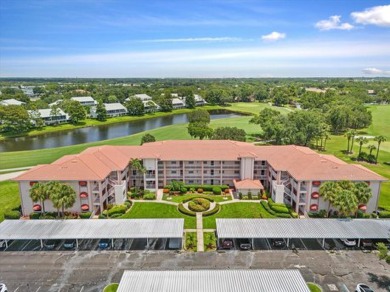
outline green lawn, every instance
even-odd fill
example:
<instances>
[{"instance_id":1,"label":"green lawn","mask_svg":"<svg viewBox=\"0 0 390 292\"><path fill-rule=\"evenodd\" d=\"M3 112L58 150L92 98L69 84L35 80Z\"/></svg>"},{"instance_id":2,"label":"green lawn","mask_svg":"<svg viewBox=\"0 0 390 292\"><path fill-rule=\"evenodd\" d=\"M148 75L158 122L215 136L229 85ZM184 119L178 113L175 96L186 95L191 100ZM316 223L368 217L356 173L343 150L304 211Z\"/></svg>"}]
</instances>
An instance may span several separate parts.
<instances>
[{"instance_id":1,"label":"green lawn","mask_svg":"<svg viewBox=\"0 0 390 292\"><path fill-rule=\"evenodd\" d=\"M244 202L239 202L237 203L233 203L221 205L221 210L216 214L212 216L204 217L203 220L203 228L210 229L216 229L216 224L215 219L218 218L274 218L276 217L270 214L264 209L260 203Z\"/></svg>"},{"instance_id":2,"label":"green lawn","mask_svg":"<svg viewBox=\"0 0 390 292\"><path fill-rule=\"evenodd\" d=\"M20 199L19 194L18 185L16 182L10 181L2 181L4 182L0 182L0 222L4 220L4 215L5 211L10 210L14 208L18 208L20 204Z\"/></svg>"},{"instance_id":3,"label":"green lawn","mask_svg":"<svg viewBox=\"0 0 390 292\"><path fill-rule=\"evenodd\" d=\"M323 291L322 288L321 289L319 285L314 283L308 282L307 284L311 292L321 292Z\"/></svg>"},{"instance_id":4,"label":"green lawn","mask_svg":"<svg viewBox=\"0 0 390 292\"><path fill-rule=\"evenodd\" d=\"M221 202L231 200L231 196L213 195L193 194L188 194L184 195L170 196L164 195L163 200L179 203L180 203L183 201L191 198L202 197L213 199L216 202ZM168 197L170 198L172 199L168 199Z\"/></svg>"},{"instance_id":5,"label":"green lawn","mask_svg":"<svg viewBox=\"0 0 390 292\"><path fill-rule=\"evenodd\" d=\"M233 103L228 105L227 109L234 111L253 114L259 114L259 112L265 108L271 108L271 109L279 111L283 113L287 113L292 111L292 109L287 107L280 107L272 106L267 103L251 102L252 103L239 102L237 103Z\"/></svg>"},{"instance_id":6,"label":"green lawn","mask_svg":"<svg viewBox=\"0 0 390 292\"><path fill-rule=\"evenodd\" d=\"M113 283L108 285L104 288L103 292L116 292L118 288L119 284L117 283Z\"/></svg>"},{"instance_id":7,"label":"green lawn","mask_svg":"<svg viewBox=\"0 0 390 292\"><path fill-rule=\"evenodd\" d=\"M130 211L125 214L120 218L132 219L137 218L184 218L185 220L184 228L188 229L192 229L196 228L196 221L195 217L187 216L183 214L178 211L176 206L160 203L143 203L135 202Z\"/></svg>"}]
</instances>

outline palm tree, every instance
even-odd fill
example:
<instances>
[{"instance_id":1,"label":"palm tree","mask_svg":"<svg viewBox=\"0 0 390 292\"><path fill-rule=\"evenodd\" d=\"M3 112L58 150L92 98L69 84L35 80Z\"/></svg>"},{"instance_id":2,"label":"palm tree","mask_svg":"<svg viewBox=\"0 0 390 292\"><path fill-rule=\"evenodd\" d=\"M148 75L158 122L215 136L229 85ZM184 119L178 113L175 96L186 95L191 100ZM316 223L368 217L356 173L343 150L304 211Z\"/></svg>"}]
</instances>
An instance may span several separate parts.
<instances>
[{"instance_id":1,"label":"palm tree","mask_svg":"<svg viewBox=\"0 0 390 292\"><path fill-rule=\"evenodd\" d=\"M356 211L358 207L358 201L355 195L351 190L347 189L342 189L338 194L334 202L334 206L338 208L340 217L341 216L349 215L352 213L356 212Z\"/></svg>"},{"instance_id":2,"label":"palm tree","mask_svg":"<svg viewBox=\"0 0 390 292\"><path fill-rule=\"evenodd\" d=\"M337 195L340 190L338 183L331 181L329 181L322 184L319 190L320 195L324 198L324 200L329 202L327 212L329 214L330 206L335 200Z\"/></svg>"},{"instance_id":3,"label":"palm tree","mask_svg":"<svg viewBox=\"0 0 390 292\"><path fill-rule=\"evenodd\" d=\"M366 147L369 149L369 155L371 156L374 149L375 151L376 147L376 146L371 144Z\"/></svg>"},{"instance_id":4,"label":"palm tree","mask_svg":"<svg viewBox=\"0 0 390 292\"><path fill-rule=\"evenodd\" d=\"M146 172L146 168L143 165L141 161L142 160L140 160L136 158L132 158L129 164L133 170L136 170L142 173L145 173Z\"/></svg>"},{"instance_id":5,"label":"palm tree","mask_svg":"<svg viewBox=\"0 0 390 292\"><path fill-rule=\"evenodd\" d=\"M357 133L356 130L351 130L352 139L351 142L351 147L349 153L353 153L353 147L356 134Z\"/></svg>"},{"instance_id":6,"label":"palm tree","mask_svg":"<svg viewBox=\"0 0 390 292\"><path fill-rule=\"evenodd\" d=\"M354 192L358 202L358 204L367 204L369 200L372 196L372 192L370 187L369 187L367 183L363 182L359 182L355 184L355 188Z\"/></svg>"},{"instance_id":7,"label":"palm tree","mask_svg":"<svg viewBox=\"0 0 390 292\"><path fill-rule=\"evenodd\" d=\"M69 208L73 206L76 200L76 194L72 187L68 185L59 183L60 182L51 182L50 187L50 198L52 202L54 207L57 209L58 215L59 217L60 215L60 207L62 211L62 215L64 215L65 208Z\"/></svg>"},{"instance_id":8,"label":"palm tree","mask_svg":"<svg viewBox=\"0 0 390 292\"><path fill-rule=\"evenodd\" d=\"M34 201L32 202L40 202L42 206L42 210L44 214L45 212L45 206L44 202L49 198L49 193L47 185L43 183L38 182L33 185L29 191L31 199Z\"/></svg>"},{"instance_id":9,"label":"palm tree","mask_svg":"<svg viewBox=\"0 0 390 292\"><path fill-rule=\"evenodd\" d=\"M377 147L377 151L375 161L376 164L378 160L379 151L381 143L386 141L386 138L385 137L380 135L380 136L375 137L374 140L377 141L378 145Z\"/></svg>"},{"instance_id":10,"label":"palm tree","mask_svg":"<svg viewBox=\"0 0 390 292\"><path fill-rule=\"evenodd\" d=\"M366 137L360 136L357 138L356 139L356 140L359 144L359 152L358 157L360 156L362 147L364 143L365 144L368 143L368 139Z\"/></svg>"},{"instance_id":11,"label":"palm tree","mask_svg":"<svg viewBox=\"0 0 390 292\"><path fill-rule=\"evenodd\" d=\"M344 135L347 139L347 148L346 152L347 154L350 153L350 144L351 140L354 135L353 136L353 132L352 130L348 130Z\"/></svg>"}]
</instances>

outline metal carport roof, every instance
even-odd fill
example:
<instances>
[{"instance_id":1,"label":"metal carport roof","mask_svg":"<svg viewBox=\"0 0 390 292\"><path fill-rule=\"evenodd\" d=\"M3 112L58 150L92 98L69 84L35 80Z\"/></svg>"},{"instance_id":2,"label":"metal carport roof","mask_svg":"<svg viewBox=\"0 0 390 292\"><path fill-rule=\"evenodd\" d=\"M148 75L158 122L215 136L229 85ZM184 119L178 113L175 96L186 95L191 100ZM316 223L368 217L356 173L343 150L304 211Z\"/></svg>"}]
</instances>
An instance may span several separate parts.
<instances>
[{"instance_id":1,"label":"metal carport roof","mask_svg":"<svg viewBox=\"0 0 390 292\"><path fill-rule=\"evenodd\" d=\"M358 239L381 238L389 238L390 234L390 220L364 219L216 219L217 232L218 238L322 238L354 238Z\"/></svg>"},{"instance_id":2,"label":"metal carport roof","mask_svg":"<svg viewBox=\"0 0 390 292\"><path fill-rule=\"evenodd\" d=\"M126 292L130 291L137 292L153 292L158 291L181 292L185 291L188 292L235 292L239 291L252 292L266 291L275 292L283 291L284 292L308 292L310 291L304 279L298 270L202 270L180 271L138 271L140 270L130 271L128 270L123 273L117 292Z\"/></svg>"},{"instance_id":3,"label":"metal carport roof","mask_svg":"<svg viewBox=\"0 0 390 292\"><path fill-rule=\"evenodd\" d=\"M70 219L68 220L5 220L0 225L0 239L13 240L50 239L76 239L125 238L183 238L184 219L87 219Z\"/></svg>"}]
</instances>

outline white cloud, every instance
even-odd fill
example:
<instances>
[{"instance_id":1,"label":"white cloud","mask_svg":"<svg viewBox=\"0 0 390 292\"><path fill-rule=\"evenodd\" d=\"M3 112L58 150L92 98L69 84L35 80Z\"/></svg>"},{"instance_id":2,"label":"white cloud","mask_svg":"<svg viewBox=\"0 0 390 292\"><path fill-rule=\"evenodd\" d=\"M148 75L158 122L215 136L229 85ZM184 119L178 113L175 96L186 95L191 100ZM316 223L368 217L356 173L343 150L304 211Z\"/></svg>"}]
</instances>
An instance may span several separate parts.
<instances>
[{"instance_id":1,"label":"white cloud","mask_svg":"<svg viewBox=\"0 0 390 292\"><path fill-rule=\"evenodd\" d=\"M390 71L387 71L376 68L366 68L362 70L363 73L369 75L390 75Z\"/></svg>"},{"instance_id":2,"label":"white cloud","mask_svg":"<svg viewBox=\"0 0 390 292\"><path fill-rule=\"evenodd\" d=\"M268 41L276 41L282 39L283 39L287 36L286 35L285 33L275 32L273 32L267 35L263 35L261 38L263 39L261 40Z\"/></svg>"},{"instance_id":3,"label":"white cloud","mask_svg":"<svg viewBox=\"0 0 390 292\"><path fill-rule=\"evenodd\" d=\"M201 37L197 38L181 38L161 39L140 40L136 42L149 43L164 43L185 42L234 42L241 41L244 39L233 37Z\"/></svg>"},{"instance_id":4,"label":"white cloud","mask_svg":"<svg viewBox=\"0 0 390 292\"><path fill-rule=\"evenodd\" d=\"M333 15L335 16L330 16L329 19L325 20L318 21L314 26L320 30L331 30L335 29L342 30L350 30L354 28L354 26L346 22L342 23L341 22L341 16L337 15Z\"/></svg>"},{"instance_id":5,"label":"white cloud","mask_svg":"<svg viewBox=\"0 0 390 292\"><path fill-rule=\"evenodd\" d=\"M378 6L372 7L360 12L355 12L351 13L351 17L353 18L356 23L365 24L369 24L373 25L389 27L390 25L390 5L385 5L383 6Z\"/></svg>"}]
</instances>

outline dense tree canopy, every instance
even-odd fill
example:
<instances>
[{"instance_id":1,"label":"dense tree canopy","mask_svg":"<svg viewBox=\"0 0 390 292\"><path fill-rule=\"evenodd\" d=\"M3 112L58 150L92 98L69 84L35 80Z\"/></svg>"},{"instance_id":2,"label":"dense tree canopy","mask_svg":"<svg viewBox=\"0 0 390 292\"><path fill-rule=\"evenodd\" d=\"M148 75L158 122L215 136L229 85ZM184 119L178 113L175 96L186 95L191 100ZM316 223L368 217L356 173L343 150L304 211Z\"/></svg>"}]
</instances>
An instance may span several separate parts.
<instances>
[{"instance_id":1,"label":"dense tree canopy","mask_svg":"<svg viewBox=\"0 0 390 292\"><path fill-rule=\"evenodd\" d=\"M245 130L241 129L239 129L236 127L222 127L215 129L212 136L212 139L219 140L226 140L243 141L243 143L246 139L246 134Z\"/></svg>"},{"instance_id":2,"label":"dense tree canopy","mask_svg":"<svg viewBox=\"0 0 390 292\"><path fill-rule=\"evenodd\" d=\"M15 105L3 106L0 105L0 118L1 122L0 126L2 131L14 134L22 133L28 131L31 127L30 117L27 111L24 107Z\"/></svg>"},{"instance_id":3,"label":"dense tree canopy","mask_svg":"<svg viewBox=\"0 0 390 292\"><path fill-rule=\"evenodd\" d=\"M134 116L139 116L144 114L145 110L144 105L141 99L136 97L130 97L128 101L125 102L125 106L127 109L129 115Z\"/></svg>"}]
</instances>

